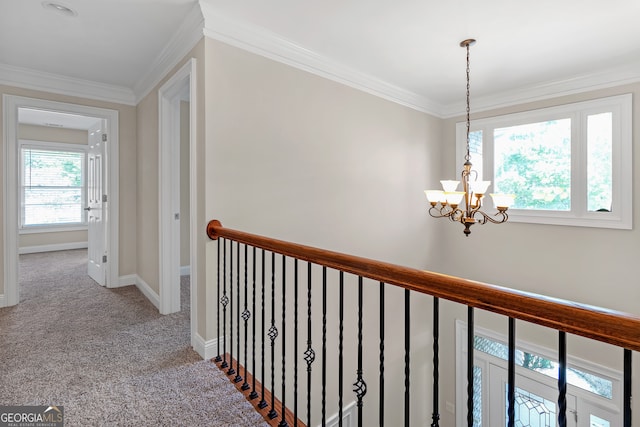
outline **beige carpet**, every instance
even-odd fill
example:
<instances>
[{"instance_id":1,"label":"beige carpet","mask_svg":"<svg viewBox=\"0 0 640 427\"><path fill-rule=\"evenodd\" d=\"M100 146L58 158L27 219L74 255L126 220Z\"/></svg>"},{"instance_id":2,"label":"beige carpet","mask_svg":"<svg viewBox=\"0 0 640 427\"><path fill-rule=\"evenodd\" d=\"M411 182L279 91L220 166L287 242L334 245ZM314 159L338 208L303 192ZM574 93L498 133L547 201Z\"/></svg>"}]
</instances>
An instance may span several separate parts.
<instances>
[{"instance_id":1,"label":"beige carpet","mask_svg":"<svg viewBox=\"0 0 640 427\"><path fill-rule=\"evenodd\" d=\"M133 286L115 289L107 289L99 286L86 276L86 249L20 256L20 305L0 309L0 405L57 405L65 407L65 426L266 426L262 419L228 380L211 362L201 360L189 345L189 295L188 278L182 278L182 312L162 317L153 305Z\"/></svg>"}]
</instances>

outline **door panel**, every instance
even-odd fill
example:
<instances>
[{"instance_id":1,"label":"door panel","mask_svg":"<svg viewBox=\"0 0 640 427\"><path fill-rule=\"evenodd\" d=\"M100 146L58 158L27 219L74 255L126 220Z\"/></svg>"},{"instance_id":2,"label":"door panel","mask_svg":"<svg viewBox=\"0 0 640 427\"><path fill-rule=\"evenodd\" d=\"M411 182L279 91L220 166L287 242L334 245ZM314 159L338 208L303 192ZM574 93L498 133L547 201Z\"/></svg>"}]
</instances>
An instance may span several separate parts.
<instances>
[{"instance_id":1,"label":"door panel","mask_svg":"<svg viewBox=\"0 0 640 427\"><path fill-rule=\"evenodd\" d=\"M105 226L103 214L104 174L104 170L103 165L105 144L102 140L103 129L105 129L104 120L89 130L89 147L87 159L87 203L88 237L88 273L90 277L103 287L106 283L106 269L102 257L106 257L105 238Z\"/></svg>"},{"instance_id":2,"label":"door panel","mask_svg":"<svg viewBox=\"0 0 640 427\"><path fill-rule=\"evenodd\" d=\"M558 389L553 385L536 381L521 375L516 375L515 418L515 425L521 427L557 427L557 410ZM506 426L507 416L507 385L508 373L506 369L490 363L489 368L490 395L490 426ZM567 427L577 427L576 410L577 398L567 392Z\"/></svg>"}]
</instances>

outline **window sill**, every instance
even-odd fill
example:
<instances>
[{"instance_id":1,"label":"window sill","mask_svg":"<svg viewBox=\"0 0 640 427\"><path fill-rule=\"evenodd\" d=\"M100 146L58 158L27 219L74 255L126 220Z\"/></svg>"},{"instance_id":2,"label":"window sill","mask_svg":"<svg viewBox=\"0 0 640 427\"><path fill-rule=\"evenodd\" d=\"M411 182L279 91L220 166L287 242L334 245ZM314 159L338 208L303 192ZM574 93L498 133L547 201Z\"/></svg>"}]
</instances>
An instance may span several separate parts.
<instances>
[{"instance_id":1,"label":"window sill","mask_svg":"<svg viewBox=\"0 0 640 427\"><path fill-rule=\"evenodd\" d=\"M62 225L44 226L32 226L24 228L20 228L18 232L21 235L26 234L49 233L57 232L80 231L85 231L88 229L87 225L81 225L60 226Z\"/></svg>"}]
</instances>

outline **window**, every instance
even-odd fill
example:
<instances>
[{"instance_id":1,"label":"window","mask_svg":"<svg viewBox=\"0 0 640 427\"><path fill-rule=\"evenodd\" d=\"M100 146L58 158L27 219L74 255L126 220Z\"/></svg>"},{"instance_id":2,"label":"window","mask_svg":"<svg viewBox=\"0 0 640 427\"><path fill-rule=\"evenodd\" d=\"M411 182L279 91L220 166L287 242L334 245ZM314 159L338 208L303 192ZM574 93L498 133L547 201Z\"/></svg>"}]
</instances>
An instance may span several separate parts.
<instances>
[{"instance_id":1,"label":"window","mask_svg":"<svg viewBox=\"0 0 640 427\"><path fill-rule=\"evenodd\" d=\"M492 180L492 192L514 194L516 198L513 207L509 209L509 221L596 227L631 229L632 211L631 153L632 141L632 95L618 96L472 121L470 136L470 155L479 179ZM457 130L458 159L463 159L466 141L466 123L458 123Z\"/></svg>"},{"instance_id":2,"label":"window","mask_svg":"<svg viewBox=\"0 0 640 427\"><path fill-rule=\"evenodd\" d=\"M621 425L622 389L622 373L569 355L567 370L567 416L567 426L576 427L588 426L595 427L606 427ZM517 426L556 426L558 389L557 378L558 373L557 350L538 346L518 340L515 357L516 371L515 420ZM505 426L507 417L508 365L506 337L476 325L474 341L474 372L473 379L474 401L473 411L474 427L491 426ZM456 320L456 409L457 425L465 425L467 382L466 370L467 364L467 330L465 321Z\"/></svg>"},{"instance_id":3,"label":"window","mask_svg":"<svg viewBox=\"0 0 640 427\"><path fill-rule=\"evenodd\" d=\"M86 225L86 217L84 209L86 205L85 173L86 151L84 147L72 144L50 143L41 143L33 141L21 141L20 146L21 207L20 218L20 226L21 230Z\"/></svg>"}]
</instances>

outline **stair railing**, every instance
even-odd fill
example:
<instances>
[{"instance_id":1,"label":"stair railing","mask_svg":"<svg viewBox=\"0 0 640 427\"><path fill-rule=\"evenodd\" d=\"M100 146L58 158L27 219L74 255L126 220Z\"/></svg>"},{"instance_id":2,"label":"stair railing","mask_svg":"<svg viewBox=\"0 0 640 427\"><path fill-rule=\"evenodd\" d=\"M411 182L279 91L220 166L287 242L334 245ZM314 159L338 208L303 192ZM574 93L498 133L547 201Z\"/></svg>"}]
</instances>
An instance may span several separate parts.
<instances>
[{"instance_id":1,"label":"stair railing","mask_svg":"<svg viewBox=\"0 0 640 427\"><path fill-rule=\"evenodd\" d=\"M473 427L474 390L473 385L474 341L474 314L479 308L508 318L508 358L507 427L515 426L515 379L516 319L558 331L558 405L557 426L567 426L567 341L567 334L573 334L622 348L623 367L623 427L631 427L631 377L632 351L640 351L640 317L597 307L378 261L269 238L223 227L219 221L211 220L207 227L207 236L218 241L217 278L217 313L218 356L214 359L239 387L268 420L281 427L310 425L312 412L312 368L318 356L321 364L321 388L320 417L322 427L326 425L327 350L327 270L335 270L339 273L338 288L338 426L343 426L344 382L344 290L346 274L357 276L357 368L353 390L356 398L358 427L362 427L364 402L367 389L363 367L363 278L379 282L379 368L376 374L379 390L379 400L372 405L378 412L378 424L383 427L385 418L385 293L388 286L404 288L404 426L410 426L411 333L410 328L412 292L433 296L433 338L432 427L439 427L439 369L440 299L467 305L467 426ZM312 345L312 265L322 268L322 341L320 349ZM287 260L293 260L294 300L291 305L294 311L294 355L287 354L288 327L286 323L288 306ZM300 316L299 310L300 262L306 262L306 316ZM303 358L307 366L307 392L298 391L298 358ZM306 397L306 421L298 420L299 396ZM286 405L287 385L293 383L293 412ZM306 330L305 346L300 346L298 325L303 325ZM280 384L276 385L275 368L280 363ZM249 368L261 375L259 386ZM278 296L281 312L277 314L275 301ZM278 339L280 352L278 362L275 351ZM248 340L249 336L252 342L250 362ZM286 381L289 372L293 372L293 381ZM295 367L286 369L291 359ZM260 315L261 321L257 330L256 320ZM244 354L240 347L244 336ZM271 389L264 389L267 381ZM244 358L244 367L239 366Z\"/></svg>"}]
</instances>

